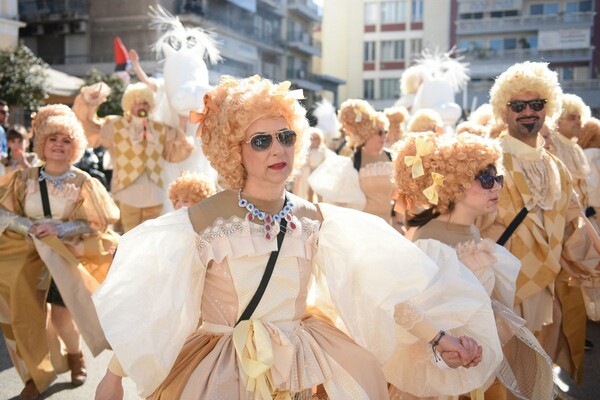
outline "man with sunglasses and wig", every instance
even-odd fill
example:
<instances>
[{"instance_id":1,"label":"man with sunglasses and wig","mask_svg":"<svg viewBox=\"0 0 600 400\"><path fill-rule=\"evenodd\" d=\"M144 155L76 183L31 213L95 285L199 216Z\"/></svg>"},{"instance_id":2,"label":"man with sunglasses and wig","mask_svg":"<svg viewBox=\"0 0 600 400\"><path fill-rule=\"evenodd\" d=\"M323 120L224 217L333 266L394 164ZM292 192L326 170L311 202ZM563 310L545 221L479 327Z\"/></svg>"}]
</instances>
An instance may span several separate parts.
<instances>
[{"instance_id":1,"label":"man with sunglasses and wig","mask_svg":"<svg viewBox=\"0 0 600 400\"><path fill-rule=\"evenodd\" d=\"M478 222L482 235L497 240L522 262L517 281L514 311L528 321L526 325L538 338L555 363L569 372L574 380L580 382L582 377L586 324L586 313L581 286L593 286L593 276L598 283L600 255L600 239L582 212L569 172L562 162L544 148L544 139L538 134L547 118L552 119L560 115L563 96L556 73L550 70L547 63L523 62L512 66L498 77L490 92L490 101L496 118L506 124L507 131L499 138L503 151L505 184L499 195L497 212L485 216Z\"/></svg>"}]
</instances>

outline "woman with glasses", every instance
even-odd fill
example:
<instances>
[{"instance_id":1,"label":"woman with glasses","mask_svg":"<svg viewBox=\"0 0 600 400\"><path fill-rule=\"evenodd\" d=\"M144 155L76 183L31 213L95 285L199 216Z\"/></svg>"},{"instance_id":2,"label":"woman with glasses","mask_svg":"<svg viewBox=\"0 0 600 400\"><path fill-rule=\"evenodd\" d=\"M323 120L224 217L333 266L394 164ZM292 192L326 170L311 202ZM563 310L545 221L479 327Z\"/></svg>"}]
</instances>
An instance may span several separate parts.
<instances>
[{"instance_id":1,"label":"woman with glasses","mask_svg":"<svg viewBox=\"0 0 600 400\"><path fill-rule=\"evenodd\" d=\"M309 140L305 110L300 106L301 91L289 90L290 82L276 84L256 76L240 80L224 75L220 84L205 95L203 114L194 114L206 156L231 188L201 202L147 222L124 236L106 282L94 297L98 314L115 356L97 391L97 400L122 398L121 376L133 378L141 396L156 399L308 399L312 397L336 399L388 399L386 379L402 388L436 394L441 382L469 375L468 388L483 384L500 361L499 344L495 331L486 293L474 279L434 265L423 253L380 219L368 214L325 204L317 206L286 191L285 186L304 163ZM471 299L461 311L462 322L447 325L444 317L457 303L464 304L465 295ZM431 354L425 363L413 365L410 354ZM445 286L451 281L455 287L470 287L468 294ZM432 300L444 296L444 305ZM442 358L450 368L440 368ZM448 272L441 280L441 270Z\"/></svg>"},{"instance_id":2,"label":"woman with glasses","mask_svg":"<svg viewBox=\"0 0 600 400\"><path fill-rule=\"evenodd\" d=\"M491 298L498 332L505 356L503 363L496 373L497 381L487 382L485 388L492 384L485 393L485 399L506 399L506 388L510 389L519 399L553 399L553 390L551 361L532 334L524 327L525 321L513 314L515 288L520 262L503 247L487 239L483 240L475 223L477 218L496 211L498 206L498 194L505 182L501 173L502 150L496 141L468 133L439 136L432 132L410 134L394 146L397 156L394 163L396 183L400 201L406 205L408 225L413 228L406 234L432 258L441 262L461 262L475 274Z\"/></svg>"},{"instance_id":3,"label":"woman with glasses","mask_svg":"<svg viewBox=\"0 0 600 400\"><path fill-rule=\"evenodd\" d=\"M369 103L363 100L349 99L340 106L339 118L346 130L348 138L348 145L354 150L350 158L336 157L329 157L313 174L309 180L310 185L316 193L323 197L324 201L352 207L380 217L389 223L391 219L392 207L392 196L393 184L390 178L391 174L391 153L384 148L388 132L389 122L384 113L375 111Z\"/></svg>"}]
</instances>

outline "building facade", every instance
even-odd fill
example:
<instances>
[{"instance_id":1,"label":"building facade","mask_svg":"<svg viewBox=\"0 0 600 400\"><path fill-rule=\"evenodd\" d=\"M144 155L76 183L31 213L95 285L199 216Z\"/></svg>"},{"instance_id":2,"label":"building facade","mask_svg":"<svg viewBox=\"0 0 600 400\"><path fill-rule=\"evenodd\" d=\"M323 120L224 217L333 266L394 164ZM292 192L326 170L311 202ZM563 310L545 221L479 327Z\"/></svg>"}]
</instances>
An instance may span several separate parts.
<instances>
[{"instance_id":1,"label":"building facade","mask_svg":"<svg viewBox=\"0 0 600 400\"><path fill-rule=\"evenodd\" d=\"M541 61L550 63L550 68L557 71L564 91L581 96L586 103L596 110L600 109L600 82L599 78L600 52L598 46L600 38L600 22L598 12L600 5L600 0L508 0L498 1L476 0L452 0L453 23L452 40L470 64L472 80L468 88L468 105L480 104L488 101L488 93L495 77L515 63L525 61Z\"/></svg>"},{"instance_id":2,"label":"building facade","mask_svg":"<svg viewBox=\"0 0 600 400\"><path fill-rule=\"evenodd\" d=\"M26 25L18 20L18 13L17 0L2 0L0 3L0 50L13 50L18 46L19 28L23 27Z\"/></svg>"},{"instance_id":3,"label":"building facade","mask_svg":"<svg viewBox=\"0 0 600 400\"><path fill-rule=\"evenodd\" d=\"M277 81L290 80L295 87L304 89L307 105L314 103L320 90L336 90L340 81L326 76L315 75L313 69L313 57L321 55L320 43L313 38L313 30L321 21L320 8L311 0L133 0L126 2L119 0L49 0L42 2L35 0L19 0L20 18L28 24L20 31L26 45L53 67L72 75L85 76L93 67L105 72L114 71L113 38L118 35L128 49L136 49L140 55L143 67L147 73L160 75L161 66L151 47L161 33L149 26L149 6L159 5L172 14L177 15L183 24L189 26L200 26L215 33L224 61L220 64L209 67L211 84L217 83L221 74L227 74L242 77L258 74Z\"/></svg>"}]
</instances>

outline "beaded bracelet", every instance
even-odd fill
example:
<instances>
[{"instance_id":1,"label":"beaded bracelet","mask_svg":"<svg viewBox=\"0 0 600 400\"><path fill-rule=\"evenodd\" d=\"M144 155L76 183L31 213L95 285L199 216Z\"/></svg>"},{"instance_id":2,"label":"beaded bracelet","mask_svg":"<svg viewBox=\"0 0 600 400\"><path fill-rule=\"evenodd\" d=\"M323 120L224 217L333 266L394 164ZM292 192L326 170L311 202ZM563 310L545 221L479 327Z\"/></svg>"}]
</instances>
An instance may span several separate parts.
<instances>
[{"instance_id":1,"label":"beaded bracelet","mask_svg":"<svg viewBox=\"0 0 600 400\"><path fill-rule=\"evenodd\" d=\"M436 351L436 347L439 345L440 341L445 334L446 334L445 331L441 330L438 335L437 338L434 339L431 345L432 347L432 353L433 351L435 361L438 362L441 360L438 356Z\"/></svg>"}]
</instances>

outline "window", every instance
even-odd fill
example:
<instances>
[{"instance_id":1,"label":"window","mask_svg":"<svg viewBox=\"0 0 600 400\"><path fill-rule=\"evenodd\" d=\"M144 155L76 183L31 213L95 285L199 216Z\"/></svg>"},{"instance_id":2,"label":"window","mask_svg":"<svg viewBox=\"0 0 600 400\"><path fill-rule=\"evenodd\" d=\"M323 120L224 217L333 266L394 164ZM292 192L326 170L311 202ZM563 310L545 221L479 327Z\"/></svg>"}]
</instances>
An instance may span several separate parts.
<instances>
[{"instance_id":1,"label":"window","mask_svg":"<svg viewBox=\"0 0 600 400\"><path fill-rule=\"evenodd\" d=\"M592 1L590 0L587 0L583 1L571 1L566 3L565 11L568 13L575 12L588 12L592 11Z\"/></svg>"},{"instance_id":2,"label":"window","mask_svg":"<svg viewBox=\"0 0 600 400\"><path fill-rule=\"evenodd\" d=\"M414 57L422 52L422 39L418 38L420 39L411 39L410 41L411 49L411 53L412 57Z\"/></svg>"},{"instance_id":3,"label":"window","mask_svg":"<svg viewBox=\"0 0 600 400\"><path fill-rule=\"evenodd\" d=\"M380 99L384 100L385 99L394 99L399 97L399 79L391 79L380 79Z\"/></svg>"},{"instance_id":4,"label":"window","mask_svg":"<svg viewBox=\"0 0 600 400\"><path fill-rule=\"evenodd\" d=\"M493 54L494 53L501 53L503 49L503 40L501 39L490 39L489 42L489 47Z\"/></svg>"},{"instance_id":5,"label":"window","mask_svg":"<svg viewBox=\"0 0 600 400\"><path fill-rule=\"evenodd\" d=\"M517 42L516 38L505 38L504 41L503 46L504 50L513 50L517 48Z\"/></svg>"},{"instance_id":6,"label":"window","mask_svg":"<svg viewBox=\"0 0 600 400\"><path fill-rule=\"evenodd\" d=\"M375 42L371 41L369 42L365 42L364 45L364 62L374 62L376 53L375 52Z\"/></svg>"},{"instance_id":7,"label":"window","mask_svg":"<svg viewBox=\"0 0 600 400\"><path fill-rule=\"evenodd\" d=\"M405 0L398 1L386 1L381 3L381 23L384 24L402 23L406 22Z\"/></svg>"},{"instance_id":8,"label":"window","mask_svg":"<svg viewBox=\"0 0 600 400\"><path fill-rule=\"evenodd\" d=\"M377 3L365 3L364 6L364 24L367 25L375 25L377 22Z\"/></svg>"},{"instance_id":9,"label":"window","mask_svg":"<svg viewBox=\"0 0 600 400\"><path fill-rule=\"evenodd\" d=\"M464 51L469 52L473 52L480 49L483 49L484 45L482 40L462 40L458 42L458 49Z\"/></svg>"},{"instance_id":10,"label":"window","mask_svg":"<svg viewBox=\"0 0 600 400\"><path fill-rule=\"evenodd\" d=\"M423 20L423 0L412 0L411 5L411 21L414 22L422 22Z\"/></svg>"},{"instance_id":11,"label":"window","mask_svg":"<svg viewBox=\"0 0 600 400\"><path fill-rule=\"evenodd\" d=\"M573 80L574 78L574 67L562 67L561 70L561 76L562 80Z\"/></svg>"},{"instance_id":12,"label":"window","mask_svg":"<svg viewBox=\"0 0 600 400\"><path fill-rule=\"evenodd\" d=\"M381 41L381 61L391 61L404 60L404 41L400 40L395 41Z\"/></svg>"},{"instance_id":13,"label":"window","mask_svg":"<svg viewBox=\"0 0 600 400\"><path fill-rule=\"evenodd\" d=\"M530 15L557 15L559 11L559 7L558 3L538 3L530 5Z\"/></svg>"},{"instance_id":14,"label":"window","mask_svg":"<svg viewBox=\"0 0 600 400\"><path fill-rule=\"evenodd\" d=\"M527 38L530 48L535 49L539 48L538 47L538 39L537 35L533 36L530 36Z\"/></svg>"},{"instance_id":15,"label":"window","mask_svg":"<svg viewBox=\"0 0 600 400\"><path fill-rule=\"evenodd\" d=\"M367 79L363 81L363 98L366 99L374 99L374 80L372 79Z\"/></svg>"}]
</instances>

